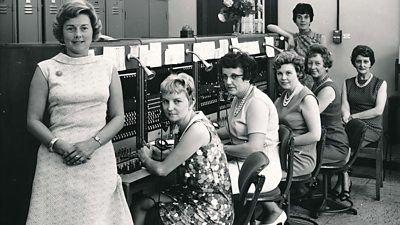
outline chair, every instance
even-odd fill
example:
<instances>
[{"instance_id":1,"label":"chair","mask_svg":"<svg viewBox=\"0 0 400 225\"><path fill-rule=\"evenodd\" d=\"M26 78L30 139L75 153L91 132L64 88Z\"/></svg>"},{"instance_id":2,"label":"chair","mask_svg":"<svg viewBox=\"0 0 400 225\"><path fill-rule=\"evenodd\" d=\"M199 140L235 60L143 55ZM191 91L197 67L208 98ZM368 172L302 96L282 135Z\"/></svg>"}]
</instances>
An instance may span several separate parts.
<instances>
[{"instance_id":1,"label":"chair","mask_svg":"<svg viewBox=\"0 0 400 225\"><path fill-rule=\"evenodd\" d=\"M240 193L239 196L238 204L235 207L235 216L234 225L247 225L250 221L250 224L255 224L255 217L254 213L259 196L265 180L264 176L259 174L269 163L268 157L262 152L254 152L246 158L242 166L240 171L238 180ZM249 188L252 184L256 187L254 193L248 193Z\"/></svg>"},{"instance_id":2,"label":"chair","mask_svg":"<svg viewBox=\"0 0 400 225\"><path fill-rule=\"evenodd\" d=\"M331 177L334 175L339 175L350 170L353 164L357 158L359 154L362 141L365 134L366 128L365 124L358 120L352 120L346 125L345 130L349 137L350 146L352 151L349 161L346 163L337 163L321 164L320 172L323 176L323 191L322 195L315 195L307 199L302 202L302 206L312 211L312 218L318 218L320 214L325 213L329 213L350 212L355 215L357 214L357 210L353 208L353 202L349 199L344 200L349 204L336 201L336 198L329 195L329 190L331 190ZM319 206L316 208L312 206Z\"/></svg>"}]
</instances>

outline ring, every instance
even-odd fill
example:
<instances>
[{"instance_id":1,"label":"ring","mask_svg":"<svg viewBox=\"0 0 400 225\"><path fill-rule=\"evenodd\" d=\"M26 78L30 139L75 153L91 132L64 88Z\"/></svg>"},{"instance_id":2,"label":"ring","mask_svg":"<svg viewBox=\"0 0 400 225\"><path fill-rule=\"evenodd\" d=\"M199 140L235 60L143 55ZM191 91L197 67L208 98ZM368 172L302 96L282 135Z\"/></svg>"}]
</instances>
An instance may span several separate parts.
<instances>
[{"instance_id":1,"label":"ring","mask_svg":"<svg viewBox=\"0 0 400 225\"><path fill-rule=\"evenodd\" d=\"M80 156L78 155L76 155L75 158L80 158Z\"/></svg>"}]
</instances>

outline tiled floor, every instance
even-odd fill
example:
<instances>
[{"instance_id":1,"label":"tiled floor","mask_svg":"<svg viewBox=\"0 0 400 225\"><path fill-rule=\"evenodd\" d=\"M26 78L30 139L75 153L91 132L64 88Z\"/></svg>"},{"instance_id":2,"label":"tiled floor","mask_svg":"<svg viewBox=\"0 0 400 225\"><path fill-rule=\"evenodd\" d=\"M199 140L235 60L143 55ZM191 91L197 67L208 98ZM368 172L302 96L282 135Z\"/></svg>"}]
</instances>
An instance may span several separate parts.
<instances>
[{"instance_id":1,"label":"tiled floor","mask_svg":"<svg viewBox=\"0 0 400 225\"><path fill-rule=\"evenodd\" d=\"M323 214L315 221L320 225L368 225L372 224L377 225L400 225L400 153L398 153L393 155L391 166L391 170L386 170L386 177L383 184L383 188L381 188L381 200L379 201L375 200L375 180L371 179L352 177L353 187L352 185L351 199L353 200L354 206L357 210L359 214L355 215L349 213L329 214ZM306 213L305 211L298 207L294 206L292 209L294 214L299 214ZM400 150L399 145L396 150Z\"/></svg>"}]
</instances>

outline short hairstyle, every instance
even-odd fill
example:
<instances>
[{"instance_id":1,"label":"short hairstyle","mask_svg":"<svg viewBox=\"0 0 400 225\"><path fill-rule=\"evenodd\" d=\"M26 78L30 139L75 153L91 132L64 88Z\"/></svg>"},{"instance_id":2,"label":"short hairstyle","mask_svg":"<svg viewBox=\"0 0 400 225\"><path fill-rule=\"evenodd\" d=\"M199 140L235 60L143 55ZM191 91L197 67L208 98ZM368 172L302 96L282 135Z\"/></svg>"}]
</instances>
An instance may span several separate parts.
<instances>
[{"instance_id":1,"label":"short hairstyle","mask_svg":"<svg viewBox=\"0 0 400 225\"><path fill-rule=\"evenodd\" d=\"M284 51L274 57L273 68L274 72L276 75L276 71L281 68L282 65L288 64L292 64L294 67L297 73L298 78L299 77L303 74L304 68L304 59L303 57L298 55L295 51Z\"/></svg>"},{"instance_id":2,"label":"short hairstyle","mask_svg":"<svg viewBox=\"0 0 400 225\"><path fill-rule=\"evenodd\" d=\"M251 82L258 76L257 69L257 63L254 58L245 53L240 52L234 53L235 52L230 52L226 54L218 61L218 73L221 77L222 75L222 69L225 68L242 68L244 74L243 75L243 80L248 80Z\"/></svg>"},{"instance_id":3,"label":"short hairstyle","mask_svg":"<svg viewBox=\"0 0 400 225\"><path fill-rule=\"evenodd\" d=\"M331 54L328 49L324 46L319 44L314 44L309 47L309 49L306 54L305 61L305 66L307 71L308 69L308 62L309 58L310 58L316 55L316 54L320 54L323 60L324 67L329 68L333 67L332 66L333 61L331 55Z\"/></svg>"},{"instance_id":4,"label":"short hairstyle","mask_svg":"<svg viewBox=\"0 0 400 225\"><path fill-rule=\"evenodd\" d=\"M310 17L310 22L314 21L313 20L314 14L313 9L311 5L307 3L298 3L295 7L292 12L293 12L293 18L292 18L295 23L296 23L296 18L298 14L308 14Z\"/></svg>"},{"instance_id":5,"label":"short hairstyle","mask_svg":"<svg viewBox=\"0 0 400 225\"><path fill-rule=\"evenodd\" d=\"M160 91L161 95L184 92L189 101L190 102L194 100L195 100L196 91L195 89L194 82L193 78L189 75L185 73L180 73L178 74L172 73L163 80L160 85Z\"/></svg>"},{"instance_id":6,"label":"short hairstyle","mask_svg":"<svg viewBox=\"0 0 400 225\"><path fill-rule=\"evenodd\" d=\"M101 22L98 17L93 6L89 2L80 0L72 0L74 1L69 1L62 5L57 13L56 18L53 24L53 33L55 37L60 43L64 43L63 30L64 23L70 19L74 18L82 14L86 14L89 17L93 31L93 35L92 40L95 41L99 38L102 27Z\"/></svg>"},{"instance_id":7,"label":"short hairstyle","mask_svg":"<svg viewBox=\"0 0 400 225\"><path fill-rule=\"evenodd\" d=\"M369 58L371 62L371 66L373 66L375 62L375 60L374 51L369 46L363 45L357 45L353 50L351 56L351 61L354 67L355 67L355 61L357 57L358 56L360 55L364 57L369 57Z\"/></svg>"}]
</instances>

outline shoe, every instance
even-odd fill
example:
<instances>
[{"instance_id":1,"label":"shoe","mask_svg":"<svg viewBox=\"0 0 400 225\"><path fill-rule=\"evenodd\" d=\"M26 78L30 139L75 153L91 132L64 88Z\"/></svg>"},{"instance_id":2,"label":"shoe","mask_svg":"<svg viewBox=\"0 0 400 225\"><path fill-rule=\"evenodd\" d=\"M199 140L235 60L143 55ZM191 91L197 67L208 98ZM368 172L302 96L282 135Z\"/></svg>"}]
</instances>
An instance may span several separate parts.
<instances>
[{"instance_id":1,"label":"shoe","mask_svg":"<svg viewBox=\"0 0 400 225\"><path fill-rule=\"evenodd\" d=\"M259 224L262 225L276 225L281 224L279 225L284 225L286 220L287 220L287 216L285 212L286 211L282 211L282 212L277 218L274 222L267 224Z\"/></svg>"},{"instance_id":2,"label":"shoe","mask_svg":"<svg viewBox=\"0 0 400 225\"><path fill-rule=\"evenodd\" d=\"M352 186L352 181L350 181L350 184L348 192L347 190L342 191L342 193L340 195L340 200L342 201L346 201L350 199L350 195Z\"/></svg>"},{"instance_id":3,"label":"shoe","mask_svg":"<svg viewBox=\"0 0 400 225\"><path fill-rule=\"evenodd\" d=\"M333 189L329 191L329 195L335 198L340 199L341 194L342 193L336 190Z\"/></svg>"}]
</instances>

